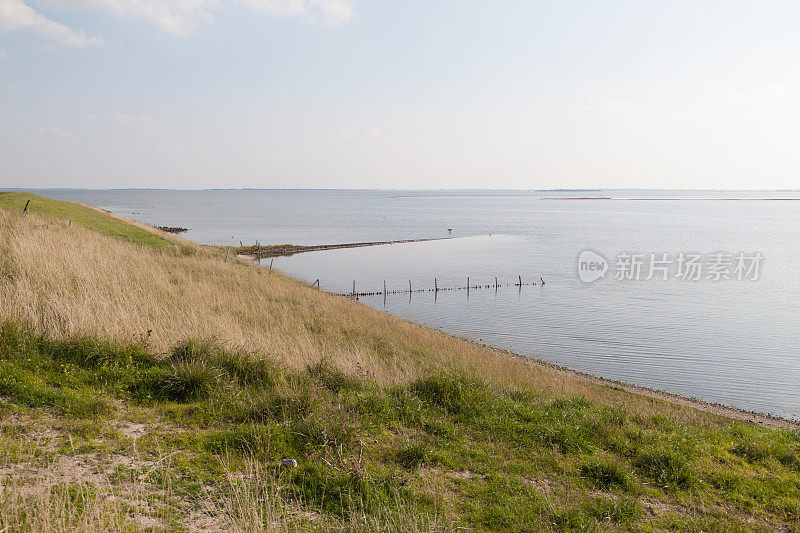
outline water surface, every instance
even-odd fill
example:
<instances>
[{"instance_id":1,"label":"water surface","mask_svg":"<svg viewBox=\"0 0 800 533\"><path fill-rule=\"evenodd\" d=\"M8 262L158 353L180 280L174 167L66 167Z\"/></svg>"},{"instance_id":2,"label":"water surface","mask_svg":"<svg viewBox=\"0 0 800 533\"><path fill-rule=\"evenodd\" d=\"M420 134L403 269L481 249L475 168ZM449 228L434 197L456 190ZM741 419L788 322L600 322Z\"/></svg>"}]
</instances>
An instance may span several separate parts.
<instances>
[{"instance_id":1,"label":"water surface","mask_svg":"<svg viewBox=\"0 0 800 533\"><path fill-rule=\"evenodd\" d=\"M451 236L450 240L315 252L274 259L276 268L310 282L318 278L324 291L349 292L355 279L359 291L381 291L385 280L390 289L407 289L409 278L414 288L433 287L434 276L441 286L465 285L467 275L473 283L494 284L495 275L505 287L478 290L362 297L362 302L390 313L512 351L533 356L593 374L756 411L800 419L800 302L797 296L800 289L800 202L761 199L800 197L800 192L591 191L534 192L239 191L53 191L39 191L48 196L86 202L150 224L191 227L186 237L201 243L228 245L260 243L318 244ZM759 280L719 281L650 280L581 282L576 274L578 253L586 249L596 250L613 262L618 253L759 252L764 256ZM591 196L621 198L608 200L550 200L554 197ZM546 285L512 287L520 275L526 283L543 277Z\"/></svg>"}]
</instances>

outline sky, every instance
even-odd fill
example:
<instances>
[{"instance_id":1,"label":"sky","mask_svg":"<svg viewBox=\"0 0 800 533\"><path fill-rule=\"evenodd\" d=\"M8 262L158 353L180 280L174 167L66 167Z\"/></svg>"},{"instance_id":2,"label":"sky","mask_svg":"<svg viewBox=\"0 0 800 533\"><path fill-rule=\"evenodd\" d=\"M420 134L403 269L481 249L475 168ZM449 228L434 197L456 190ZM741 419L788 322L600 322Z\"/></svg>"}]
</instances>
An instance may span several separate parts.
<instances>
[{"instance_id":1,"label":"sky","mask_svg":"<svg viewBox=\"0 0 800 533\"><path fill-rule=\"evenodd\" d=\"M0 0L0 187L333 188L425 189L454 188L610 188L800 189L800 5L797 1L681 0L647 1L253 0Z\"/></svg>"}]
</instances>

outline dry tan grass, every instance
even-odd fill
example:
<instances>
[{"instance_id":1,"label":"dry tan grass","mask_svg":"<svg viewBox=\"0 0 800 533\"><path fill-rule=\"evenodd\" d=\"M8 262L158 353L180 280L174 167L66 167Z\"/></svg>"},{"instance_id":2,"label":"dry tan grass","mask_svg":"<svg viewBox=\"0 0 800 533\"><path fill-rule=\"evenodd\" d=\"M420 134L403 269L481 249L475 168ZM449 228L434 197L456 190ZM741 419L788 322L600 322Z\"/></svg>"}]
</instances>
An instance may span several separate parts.
<instances>
[{"instance_id":1,"label":"dry tan grass","mask_svg":"<svg viewBox=\"0 0 800 533\"><path fill-rule=\"evenodd\" d=\"M154 489L143 481L124 487L113 485L106 475L80 462L78 458L41 447L36 443L19 450L14 439L5 441L0 449L0 532L13 531L28 531L34 533L69 532L118 532L151 531L165 521L158 510L154 510L147 500L147 494Z\"/></svg>"},{"instance_id":2,"label":"dry tan grass","mask_svg":"<svg viewBox=\"0 0 800 533\"><path fill-rule=\"evenodd\" d=\"M56 337L91 335L127 342L146 341L155 351L164 351L186 339L210 340L229 349L242 350L297 368L323 361L352 375L369 376L384 384L398 383L437 371L461 372L505 388L529 388L548 396L582 395L607 404L627 403L638 410L669 412L682 418L705 417L696 411L621 392L573 375L531 364L369 308L356 302L324 293L274 271L232 258L225 262L219 251L171 237L197 253L187 258L177 248L157 250L122 242L60 219L38 214L0 211L0 320L26 321L40 331Z\"/></svg>"}]
</instances>

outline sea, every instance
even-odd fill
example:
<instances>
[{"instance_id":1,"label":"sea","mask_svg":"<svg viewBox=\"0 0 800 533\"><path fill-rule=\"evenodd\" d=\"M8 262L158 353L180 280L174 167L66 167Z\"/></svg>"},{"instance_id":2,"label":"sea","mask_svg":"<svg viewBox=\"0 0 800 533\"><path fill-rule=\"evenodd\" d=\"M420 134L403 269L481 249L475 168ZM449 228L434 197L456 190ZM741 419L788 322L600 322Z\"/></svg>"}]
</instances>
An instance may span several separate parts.
<instances>
[{"instance_id":1,"label":"sea","mask_svg":"<svg viewBox=\"0 0 800 533\"><path fill-rule=\"evenodd\" d=\"M800 191L550 190L546 191L264 190L99 190L53 189L32 191L54 198L84 202L148 224L189 228L182 236L199 243L229 246L244 244L332 244L434 238L430 241L310 252L273 259L273 268L310 283L318 280L322 290L344 294L357 293L364 304L462 337L594 375L743 409L800 420L800 200Z\"/></svg>"}]
</instances>

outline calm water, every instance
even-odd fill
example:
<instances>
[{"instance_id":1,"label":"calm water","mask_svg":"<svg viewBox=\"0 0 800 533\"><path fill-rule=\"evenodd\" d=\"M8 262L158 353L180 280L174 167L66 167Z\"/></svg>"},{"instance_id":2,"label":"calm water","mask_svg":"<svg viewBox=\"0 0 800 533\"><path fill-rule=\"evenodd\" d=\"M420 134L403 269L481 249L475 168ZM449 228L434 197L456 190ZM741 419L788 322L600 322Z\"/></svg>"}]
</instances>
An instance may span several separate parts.
<instances>
[{"instance_id":1,"label":"calm water","mask_svg":"<svg viewBox=\"0 0 800 533\"><path fill-rule=\"evenodd\" d=\"M319 278L323 290L349 292L355 279L359 291L382 290L383 280L392 289L431 287L435 276L441 286L464 285L468 275L473 283L513 283L520 274L525 282L543 277L547 285L480 290L363 297L366 304L425 324L523 354L528 354L589 373L757 411L800 419L800 274L800 202L765 200L721 200L717 198L771 198L800 197L800 192L767 192L599 191L520 193L495 192L255 191L103 191L49 190L44 195L93 204L150 224L191 227L185 237L202 243L232 245L242 242L313 244L446 236L452 227L452 240L307 253L275 260L275 267L309 282ZM623 252L649 254L740 252L763 255L759 280L687 281L680 279L614 280L615 259ZM606 278L588 284L578 280L577 257L585 248L597 251L610 261ZM623 198L608 200L556 200L554 196L597 196Z\"/></svg>"}]
</instances>

